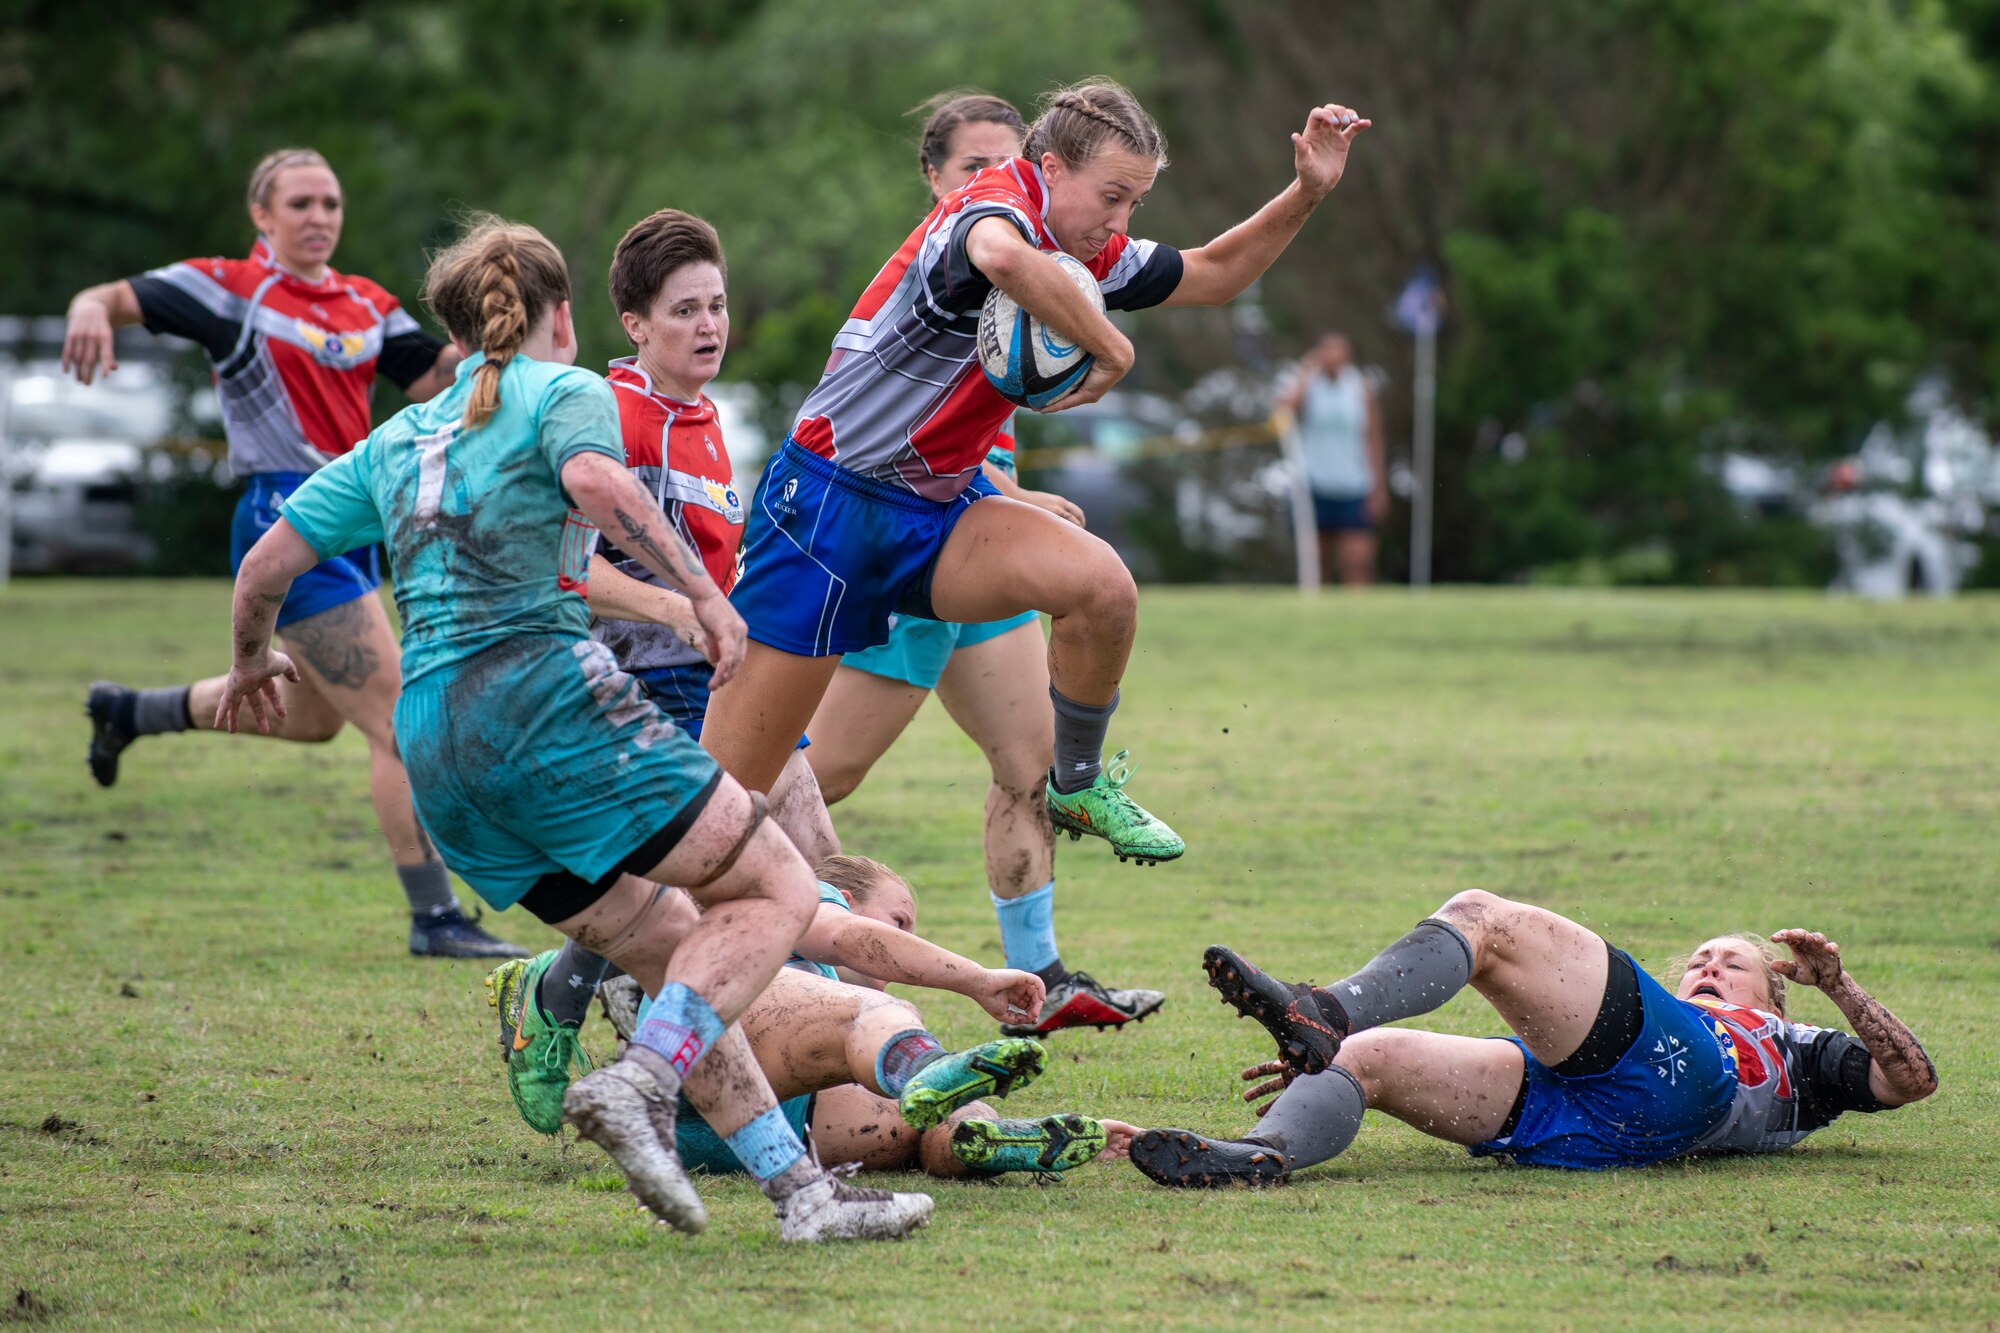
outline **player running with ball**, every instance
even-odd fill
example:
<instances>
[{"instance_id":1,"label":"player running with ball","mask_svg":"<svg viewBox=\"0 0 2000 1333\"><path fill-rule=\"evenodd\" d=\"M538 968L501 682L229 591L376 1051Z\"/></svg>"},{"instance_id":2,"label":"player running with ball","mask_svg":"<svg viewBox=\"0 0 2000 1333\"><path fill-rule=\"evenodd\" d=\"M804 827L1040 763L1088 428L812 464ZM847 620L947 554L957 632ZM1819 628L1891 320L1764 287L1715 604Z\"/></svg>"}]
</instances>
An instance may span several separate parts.
<instances>
[{"instance_id":1,"label":"player running with ball","mask_svg":"<svg viewBox=\"0 0 2000 1333\"><path fill-rule=\"evenodd\" d=\"M757 1175L789 1240L901 1236L929 1218L928 1197L851 1189L818 1168L777 1106L735 1021L782 965L814 910L813 878L791 842L765 819L765 801L727 777L586 634L585 575L601 524L654 573L689 596L720 685L741 663L742 621L625 465L613 392L598 376L575 368L568 271L561 254L533 228L485 217L431 263L425 296L465 355L452 386L429 404L408 408L292 493L280 518L245 558L236 585L232 666L217 717L232 727L246 701L262 729L295 668L269 645L273 622L292 581L328 553L386 541L404 625L404 685L395 731L423 824L454 867L496 908L516 903L636 976L658 1000L624 1057L568 1089L567 1120L619 1162L635 1195L664 1223L698 1232L707 1216L674 1151L675 1106L682 1091ZM681 885L706 911L688 930L676 929L662 882Z\"/></svg>"},{"instance_id":2,"label":"player running with ball","mask_svg":"<svg viewBox=\"0 0 2000 1333\"><path fill-rule=\"evenodd\" d=\"M815 743L807 755L830 805L849 794L906 728L932 689L960 729L985 753L992 773L982 822L986 872L1008 965L1036 972L1049 988L1041 1018L1033 1025L1003 1024L1007 1034L1046 1033L1067 1027L1121 1025L1156 1013L1165 997L1155 989L1105 987L1089 974L1066 968L1057 946L1054 917L1055 841L1044 793L1054 742L1049 700L1048 651L1037 613L1027 612L1001 621L962 625L908 616L893 616L886 643L844 656L808 726ZM940 94L922 130L919 159L934 202L965 186L978 172L1019 157L1027 130L1018 110L1001 98L981 93ZM981 469L999 492L1084 527L1082 511L1060 496L1023 489L1016 480L1011 419L998 433Z\"/></svg>"},{"instance_id":3,"label":"player running with ball","mask_svg":"<svg viewBox=\"0 0 2000 1333\"><path fill-rule=\"evenodd\" d=\"M1282 983L1221 946L1208 949L1203 963L1225 1002L1262 1023L1278 1041L1280 1060L1245 1072L1246 1079L1278 1075L1245 1100L1285 1087L1253 1134L1237 1140L1211 1139L1183 1130L1146 1130L1131 1145L1133 1164L1163 1185L1270 1184L1346 1150L1370 1107L1481 1155L1537 1166L1598 1170L1705 1153L1760 1153L1787 1149L1847 1111L1874 1113L1928 1097L1937 1087L1936 1071L1911 1031L1847 975L1837 946L1813 931L1784 930L1771 937L1793 954L1781 962L1752 937L1726 936L1705 941L1685 962L1671 995L1620 951L1581 925L1539 907L1469 890L1456 896L1354 974L1324 987ZM1470 984L1514 1030L1511 1038L1485 1039L1379 1026L1435 1010ZM1856 1036L1793 1022L1784 1017L1787 980L1821 988L1854 1027Z\"/></svg>"},{"instance_id":4,"label":"player running with ball","mask_svg":"<svg viewBox=\"0 0 2000 1333\"><path fill-rule=\"evenodd\" d=\"M1048 655L1056 759L1044 794L1055 826L1105 837L1120 856L1151 863L1181 856L1182 839L1123 793L1124 771L1106 773L1100 756L1136 628L1136 586L1108 545L1044 509L997 495L980 466L1013 408L978 372L975 341L981 305L994 286L1097 358L1068 405L1097 400L1132 367L1132 345L1049 256L1063 250L1090 268L1111 308L1226 303L1268 268L1341 176L1353 138L1369 124L1342 106L1315 107L1293 141L1296 178L1276 199L1208 245L1184 253L1127 235L1132 211L1151 189L1165 154L1159 129L1128 91L1105 79L1056 92L1029 134L1026 155L985 171L940 203L876 276L837 338L827 370L762 479L746 528L743 569L732 597L752 638L739 682L712 698L702 744L752 790L774 783L843 654L885 642L891 614L975 624L1042 610L1054 617Z\"/></svg>"}]
</instances>

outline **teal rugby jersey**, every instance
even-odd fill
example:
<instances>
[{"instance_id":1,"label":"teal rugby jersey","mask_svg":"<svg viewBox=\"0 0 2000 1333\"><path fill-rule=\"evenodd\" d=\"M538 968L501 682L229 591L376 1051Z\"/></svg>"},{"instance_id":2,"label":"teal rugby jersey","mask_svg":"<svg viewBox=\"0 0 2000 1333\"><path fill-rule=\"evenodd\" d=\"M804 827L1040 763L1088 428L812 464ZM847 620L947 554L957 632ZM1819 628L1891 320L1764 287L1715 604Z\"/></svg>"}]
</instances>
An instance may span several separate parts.
<instances>
[{"instance_id":1,"label":"teal rugby jersey","mask_svg":"<svg viewBox=\"0 0 2000 1333\"><path fill-rule=\"evenodd\" d=\"M433 400L403 409L349 453L319 469L284 502L282 513L322 557L386 541L401 620L405 687L436 671L448 670L501 641L521 634L583 640L588 633L587 568L598 537L597 527L571 506L558 478L570 458L588 450L625 462L619 419L612 391L602 378L586 369L514 356L502 373L499 411L471 432L461 426L475 371L486 359L478 353L461 362L453 385Z\"/></svg>"}]
</instances>

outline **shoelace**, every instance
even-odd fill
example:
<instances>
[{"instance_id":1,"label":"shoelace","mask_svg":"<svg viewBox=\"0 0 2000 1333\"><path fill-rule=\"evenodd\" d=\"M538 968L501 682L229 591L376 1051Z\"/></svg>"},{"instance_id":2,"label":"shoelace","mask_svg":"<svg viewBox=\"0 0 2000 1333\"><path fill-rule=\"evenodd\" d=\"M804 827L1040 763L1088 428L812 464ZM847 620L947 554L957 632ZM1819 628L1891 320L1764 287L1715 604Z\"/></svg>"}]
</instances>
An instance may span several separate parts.
<instances>
[{"instance_id":1,"label":"shoelace","mask_svg":"<svg viewBox=\"0 0 2000 1333\"><path fill-rule=\"evenodd\" d=\"M581 1045L578 1032L566 1025L558 1024L542 1058L546 1068L554 1072L561 1072L572 1059L585 1074L592 1072L596 1066L587 1052Z\"/></svg>"},{"instance_id":2,"label":"shoelace","mask_svg":"<svg viewBox=\"0 0 2000 1333\"><path fill-rule=\"evenodd\" d=\"M1103 765L1101 775L1105 784L1115 789L1121 789L1136 772L1136 764L1130 760L1128 750L1120 750Z\"/></svg>"}]
</instances>

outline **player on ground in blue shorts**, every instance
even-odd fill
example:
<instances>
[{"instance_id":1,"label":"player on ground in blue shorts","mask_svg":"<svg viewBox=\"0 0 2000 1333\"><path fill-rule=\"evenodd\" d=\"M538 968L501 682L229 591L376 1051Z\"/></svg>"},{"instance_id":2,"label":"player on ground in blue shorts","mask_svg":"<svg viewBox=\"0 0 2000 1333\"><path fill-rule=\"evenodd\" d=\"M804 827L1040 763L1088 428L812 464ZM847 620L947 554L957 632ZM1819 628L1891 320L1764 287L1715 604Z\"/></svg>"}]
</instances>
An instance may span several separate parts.
<instances>
[{"instance_id":1,"label":"player on ground in blue shorts","mask_svg":"<svg viewBox=\"0 0 2000 1333\"><path fill-rule=\"evenodd\" d=\"M1280 1060L1246 1071L1245 1079L1278 1076L1245 1096L1250 1101L1284 1087L1252 1135L1213 1140L1184 1130L1148 1130L1133 1140L1130 1157L1141 1172L1166 1185L1268 1184L1341 1153L1355 1137L1365 1108L1377 1109L1473 1153L1536 1166L1588 1169L1647 1164L1695 1154L1775 1152L1790 1147L1847 1111L1873 1113L1922 1099L1937 1089L1937 1073L1911 1031L1844 971L1838 946L1815 932L1788 929L1771 936L1793 955L1783 961L1754 936L1709 939L1683 962L1672 994L1586 927L1538 907L1471 890L1460 894L1353 975L1322 987L1281 982L1221 946L1208 949L1203 965L1227 1004L1263 1023L1278 1041ZM1379 1025L1435 1010L1466 984L1478 990L1516 1035L1487 1040ZM1855 1036L1786 1019L1787 980L1820 988L1853 1026Z\"/></svg>"},{"instance_id":2,"label":"player on ground in blue shorts","mask_svg":"<svg viewBox=\"0 0 2000 1333\"><path fill-rule=\"evenodd\" d=\"M807 728L815 743L808 756L829 805L855 790L935 689L949 715L986 756L991 773L983 820L985 867L1008 965L1037 972L1050 990L1035 1033L1080 1026L1107 1027L1143 1019L1159 1009L1165 997L1157 990L1105 987L1089 974L1068 970L1057 949L1053 917L1055 836L1043 793L1055 745L1049 699L1048 651L1037 614L1031 611L1003 620L970 626L900 615L893 617L886 644L846 654ZM1003 99L980 93L940 94L923 129L918 159L935 202L966 185L975 174L1020 156L1027 128L1017 109ZM1083 512L1061 496L1024 489L1016 482L1011 421L996 438L982 471L998 491L1083 527Z\"/></svg>"},{"instance_id":3,"label":"player on ground in blue shorts","mask_svg":"<svg viewBox=\"0 0 2000 1333\"><path fill-rule=\"evenodd\" d=\"M719 371L729 336L725 257L719 236L706 220L668 208L635 223L616 246L607 286L635 355L612 362L606 377L616 400L625 462L670 526L699 557L717 587L726 593L732 584L744 516L716 407L702 392ZM505 962L486 979L492 1002L499 1011L500 1046L515 1107L530 1126L543 1133L558 1133L572 1069L586 1062L576 1036L598 986L608 974L609 960L573 940L531 959ZM659 581L638 558L607 544L591 559L591 637L613 652L619 668L638 681L648 698L694 739L700 737L713 668L700 650L701 629L689 599ZM770 795L772 818L812 865L840 851L839 843L810 768L796 750Z\"/></svg>"},{"instance_id":4,"label":"player on ground in blue shorts","mask_svg":"<svg viewBox=\"0 0 2000 1333\"><path fill-rule=\"evenodd\" d=\"M532 228L485 217L431 263L424 295L465 355L452 386L431 403L406 409L289 496L281 518L243 561L235 592L234 658L217 719L232 728L245 701L262 727L294 667L270 646L271 627L292 581L326 553L386 542L402 617L405 683L395 721L420 819L449 862L494 907L522 906L636 977L658 998L624 1057L568 1089L565 1119L617 1160L635 1194L663 1223L698 1232L707 1216L673 1149L675 1108L683 1089L772 1197L786 1240L902 1236L929 1218L929 1198L850 1189L819 1169L778 1107L735 1021L778 970L814 911L814 879L796 849L764 816L764 801L726 776L587 635L586 573L601 525L692 602L720 691L742 660L743 622L625 465L613 392L600 377L575 367L568 270L561 253ZM677 884L706 910L689 929L676 929L665 883Z\"/></svg>"},{"instance_id":5,"label":"player on ground in blue shorts","mask_svg":"<svg viewBox=\"0 0 2000 1333\"><path fill-rule=\"evenodd\" d=\"M230 470L247 484L232 529L232 570L275 517L285 495L368 433L370 396L378 374L392 380L415 402L424 402L450 384L458 353L427 332L381 286L329 266L342 231L344 196L327 161L311 149L280 149L261 160L250 179L247 204L259 237L248 258L195 258L85 290L71 304L62 364L86 384L116 369L114 329L135 324L195 340L209 355L228 440ZM287 713L271 734L299 742L326 742L351 721L368 742L371 798L411 909L410 952L420 955L500 958L523 953L464 918L442 863L414 817L391 722L400 682L395 639L379 597L375 550L371 547L332 555L296 581L277 618L277 629L301 676L282 685ZM136 690L100 680L88 692L90 772L106 788L116 783L121 752L142 736L210 728L224 680L217 676L191 685Z\"/></svg>"},{"instance_id":6,"label":"player on ground in blue shorts","mask_svg":"<svg viewBox=\"0 0 2000 1333\"><path fill-rule=\"evenodd\" d=\"M1150 190L1164 155L1159 129L1127 90L1105 79L1054 93L1030 134L1025 156L988 169L940 202L871 283L838 336L824 378L803 403L788 440L763 474L746 527L742 569L733 597L753 639L738 688L712 699L703 744L753 790L775 781L843 654L884 642L895 613L974 624L1042 610L1054 616L1049 656L1055 758L1044 793L1055 826L1105 836L1119 856L1149 864L1182 855L1182 838L1131 800L1101 754L1136 629L1137 588L1110 546L1042 508L998 495L979 470L1013 407L979 373L975 344L980 308L994 286L1092 354L1096 363L1066 404L1091 403L1122 378L1134 360L1130 343L1049 255L1062 249L1086 265L1112 308L1228 302L1266 270L1341 176L1352 140L1368 123L1341 106L1315 107L1293 141L1296 178L1275 200L1210 244L1184 253L1127 235L1131 212Z\"/></svg>"},{"instance_id":7,"label":"player on ground in blue shorts","mask_svg":"<svg viewBox=\"0 0 2000 1333\"><path fill-rule=\"evenodd\" d=\"M938 1177L1017 1170L1056 1174L1085 1162L1122 1157L1135 1128L1124 1123L1073 1114L1002 1120L977 1097L1006 1095L1040 1073L1045 1055L1032 1038L1004 1038L955 1053L944 1050L913 1005L881 993L887 981L965 995L1000 1022L1032 1021L1044 991L1030 972L985 969L915 935L917 900L906 880L866 857L840 855L819 864L821 905L793 958L742 1019L747 1037L788 1111L810 1129L810 1143L829 1167L851 1162L876 1170L920 1168ZM678 1121L683 1160L716 1172L741 1170L725 1146L693 1116ZM632 979L620 976L604 984L605 1013L624 1036L633 1029L644 999Z\"/></svg>"}]
</instances>

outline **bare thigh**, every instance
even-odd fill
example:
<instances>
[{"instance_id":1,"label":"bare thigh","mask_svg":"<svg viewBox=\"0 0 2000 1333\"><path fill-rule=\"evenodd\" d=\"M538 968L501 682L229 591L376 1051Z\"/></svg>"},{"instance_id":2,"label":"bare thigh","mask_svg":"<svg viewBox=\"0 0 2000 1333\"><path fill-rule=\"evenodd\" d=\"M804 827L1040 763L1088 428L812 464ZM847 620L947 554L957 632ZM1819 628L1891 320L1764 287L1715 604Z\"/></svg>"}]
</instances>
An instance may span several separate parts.
<instances>
[{"instance_id":1,"label":"bare thigh","mask_svg":"<svg viewBox=\"0 0 2000 1333\"><path fill-rule=\"evenodd\" d=\"M743 665L728 684L712 692L700 742L731 776L750 790L770 793L808 725L840 660L836 657L803 657L751 641Z\"/></svg>"},{"instance_id":2,"label":"bare thigh","mask_svg":"<svg viewBox=\"0 0 2000 1333\"><path fill-rule=\"evenodd\" d=\"M1554 1066L1578 1050L1601 1009L1608 976L1608 952L1604 940L1582 925L1545 909L1474 889L1454 896L1435 915L1457 927L1475 947L1475 964L1471 982L1543 1064Z\"/></svg>"},{"instance_id":3,"label":"bare thigh","mask_svg":"<svg viewBox=\"0 0 2000 1333\"><path fill-rule=\"evenodd\" d=\"M379 597L371 594L292 623L279 632L282 644L316 694L341 718L353 723L377 743L388 743L393 735L393 715L401 685L399 647Z\"/></svg>"},{"instance_id":4,"label":"bare thigh","mask_svg":"<svg viewBox=\"0 0 2000 1333\"><path fill-rule=\"evenodd\" d=\"M849 1033L860 1014L871 1002L899 1004L880 992L866 990L794 968L784 968L742 1016L743 1028L775 1094L781 1099L814 1093L852 1080L847 1048Z\"/></svg>"},{"instance_id":5,"label":"bare thigh","mask_svg":"<svg viewBox=\"0 0 2000 1333\"><path fill-rule=\"evenodd\" d=\"M794 750L770 796L770 817L797 847L809 866L816 866L823 860L840 852L840 842L813 770L806 759L807 751Z\"/></svg>"},{"instance_id":6,"label":"bare thigh","mask_svg":"<svg viewBox=\"0 0 2000 1333\"><path fill-rule=\"evenodd\" d=\"M813 741L806 753L828 805L838 803L854 791L918 712L930 691L914 685L843 665L835 671L806 731Z\"/></svg>"},{"instance_id":7,"label":"bare thigh","mask_svg":"<svg viewBox=\"0 0 2000 1333\"><path fill-rule=\"evenodd\" d=\"M1499 1133L1519 1091L1525 1066L1520 1049L1508 1041L1464 1037L1409 1029L1379 1028L1359 1033L1343 1042L1335 1062L1356 1076L1367 1096L1368 1105L1437 1138L1468 1145L1487 1141Z\"/></svg>"},{"instance_id":8,"label":"bare thigh","mask_svg":"<svg viewBox=\"0 0 2000 1333\"><path fill-rule=\"evenodd\" d=\"M1130 575L1117 555L1102 539L1037 507L999 496L988 496L971 505L958 521L939 556L932 584L932 604L939 618L964 624L1003 619L1027 610L1043 611L1059 617L1088 609L1101 595L1131 587Z\"/></svg>"}]
</instances>

